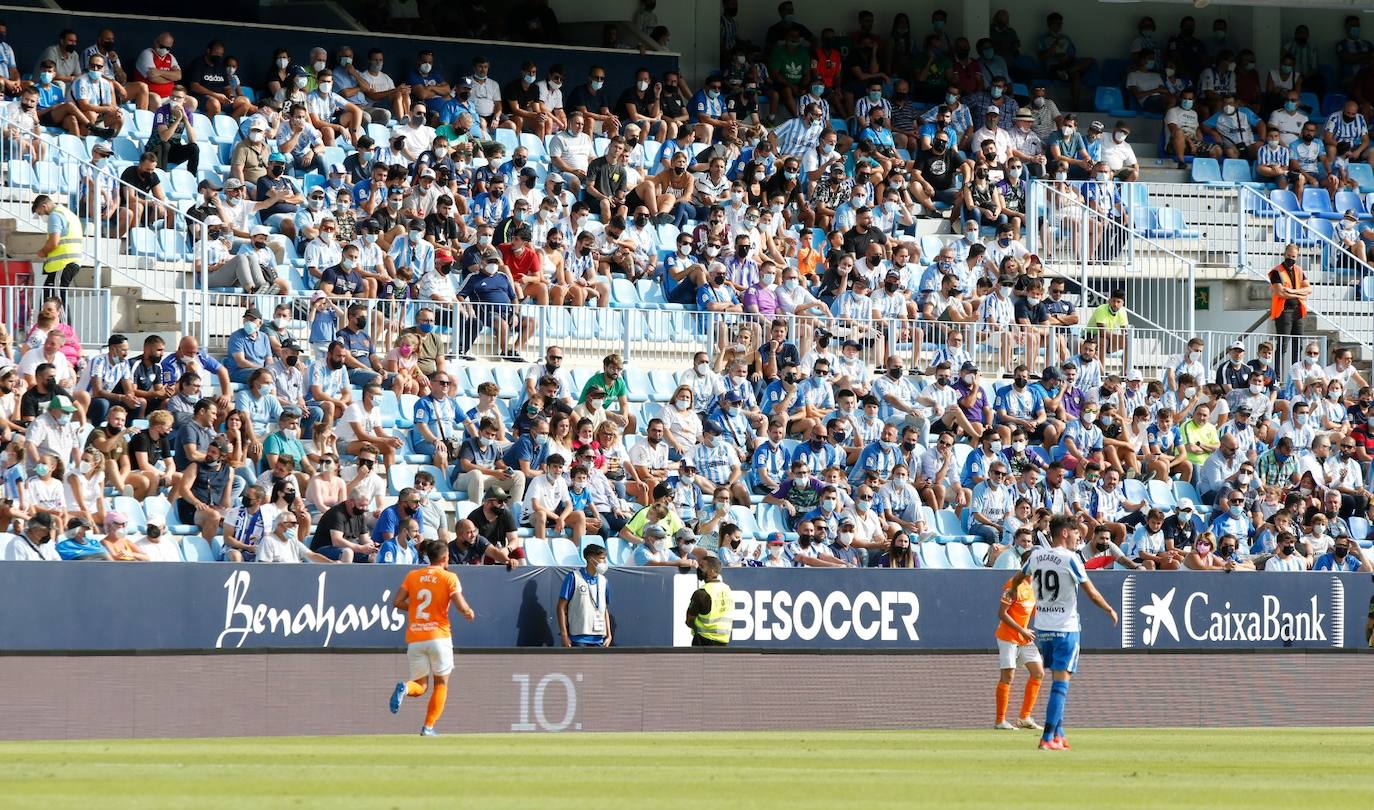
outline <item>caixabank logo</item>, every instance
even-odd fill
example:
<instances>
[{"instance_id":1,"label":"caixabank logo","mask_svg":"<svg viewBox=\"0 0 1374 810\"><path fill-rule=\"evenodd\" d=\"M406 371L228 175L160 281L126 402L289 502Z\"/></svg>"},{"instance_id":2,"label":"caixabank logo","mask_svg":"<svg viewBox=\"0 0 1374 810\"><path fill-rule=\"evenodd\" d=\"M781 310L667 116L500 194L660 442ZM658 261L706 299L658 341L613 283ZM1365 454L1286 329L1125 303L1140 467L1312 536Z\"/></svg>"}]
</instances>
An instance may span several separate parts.
<instances>
[{"instance_id":1,"label":"caixabank logo","mask_svg":"<svg viewBox=\"0 0 1374 810\"><path fill-rule=\"evenodd\" d=\"M1313 574L1284 577L1282 582L1262 580L1253 576L1229 577L1192 587L1173 577L1166 581L1152 580L1151 575L1130 575L1122 583L1121 642L1123 648L1218 648L1343 647L1345 631L1345 592L1340 577Z\"/></svg>"}]
</instances>

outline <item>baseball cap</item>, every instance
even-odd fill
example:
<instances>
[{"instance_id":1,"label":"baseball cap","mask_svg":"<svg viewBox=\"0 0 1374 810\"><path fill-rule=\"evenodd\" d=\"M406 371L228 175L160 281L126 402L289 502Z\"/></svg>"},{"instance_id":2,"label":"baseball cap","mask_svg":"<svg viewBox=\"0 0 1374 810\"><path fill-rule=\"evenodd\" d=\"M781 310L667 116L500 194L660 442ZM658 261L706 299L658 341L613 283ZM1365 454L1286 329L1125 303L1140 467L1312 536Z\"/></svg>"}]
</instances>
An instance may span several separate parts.
<instances>
[{"instance_id":1,"label":"baseball cap","mask_svg":"<svg viewBox=\"0 0 1374 810\"><path fill-rule=\"evenodd\" d=\"M713 422L707 422L703 429L705 433L716 435L721 435L723 431L717 423Z\"/></svg>"},{"instance_id":2,"label":"baseball cap","mask_svg":"<svg viewBox=\"0 0 1374 810\"><path fill-rule=\"evenodd\" d=\"M1096 131L1101 132L1105 130L1105 127L1103 123L1099 121L1092 121L1089 126L1089 131Z\"/></svg>"},{"instance_id":3,"label":"baseball cap","mask_svg":"<svg viewBox=\"0 0 1374 810\"><path fill-rule=\"evenodd\" d=\"M1229 350L1244 350L1245 346L1243 342L1239 340L1236 340L1230 345Z\"/></svg>"},{"instance_id":4,"label":"baseball cap","mask_svg":"<svg viewBox=\"0 0 1374 810\"><path fill-rule=\"evenodd\" d=\"M986 110L986 115L996 115L1000 117L1001 110L997 106L989 105Z\"/></svg>"},{"instance_id":5,"label":"baseball cap","mask_svg":"<svg viewBox=\"0 0 1374 810\"><path fill-rule=\"evenodd\" d=\"M420 172L419 176L422 178L426 177L431 178L435 178L436 174L432 168L426 167Z\"/></svg>"},{"instance_id":6,"label":"baseball cap","mask_svg":"<svg viewBox=\"0 0 1374 810\"><path fill-rule=\"evenodd\" d=\"M301 351L300 344L292 337L288 336L280 342L281 349L284 351Z\"/></svg>"},{"instance_id":7,"label":"baseball cap","mask_svg":"<svg viewBox=\"0 0 1374 810\"><path fill-rule=\"evenodd\" d=\"M113 154L113 148L107 141L98 141L92 146L91 150L93 154L97 152L102 152L105 154Z\"/></svg>"},{"instance_id":8,"label":"baseball cap","mask_svg":"<svg viewBox=\"0 0 1374 810\"><path fill-rule=\"evenodd\" d=\"M862 348L862 344L858 341L853 339L846 339L842 344L842 348Z\"/></svg>"},{"instance_id":9,"label":"baseball cap","mask_svg":"<svg viewBox=\"0 0 1374 810\"><path fill-rule=\"evenodd\" d=\"M645 538L663 539L667 537L667 531L661 526L657 524L651 524L645 528L644 533Z\"/></svg>"},{"instance_id":10,"label":"baseball cap","mask_svg":"<svg viewBox=\"0 0 1374 810\"><path fill-rule=\"evenodd\" d=\"M484 495L484 500L489 499L494 499L502 502L506 502L510 500L510 495L507 489L498 485L494 485L486 488Z\"/></svg>"},{"instance_id":11,"label":"baseball cap","mask_svg":"<svg viewBox=\"0 0 1374 810\"><path fill-rule=\"evenodd\" d=\"M737 391L731 390L724 395L725 402L737 404L742 402L742 397Z\"/></svg>"},{"instance_id":12,"label":"baseball cap","mask_svg":"<svg viewBox=\"0 0 1374 810\"><path fill-rule=\"evenodd\" d=\"M277 152L272 152L269 157L269 163L286 163L286 158L283 153Z\"/></svg>"},{"instance_id":13,"label":"baseball cap","mask_svg":"<svg viewBox=\"0 0 1374 810\"><path fill-rule=\"evenodd\" d=\"M330 165L328 171L329 174L346 174L345 170L342 164L336 162Z\"/></svg>"},{"instance_id":14,"label":"baseball cap","mask_svg":"<svg viewBox=\"0 0 1374 810\"><path fill-rule=\"evenodd\" d=\"M961 369L960 368L961 373L970 372L977 372L978 368L972 361L967 361L962 364Z\"/></svg>"},{"instance_id":15,"label":"baseball cap","mask_svg":"<svg viewBox=\"0 0 1374 810\"><path fill-rule=\"evenodd\" d=\"M224 224L220 217L212 214L206 217L202 223L206 226L218 226Z\"/></svg>"},{"instance_id":16,"label":"baseball cap","mask_svg":"<svg viewBox=\"0 0 1374 810\"><path fill-rule=\"evenodd\" d=\"M457 87L470 88L473 86L473 79L469 76L464 76L456 81Z\"/></svg>"},{"instance_id":17,"label":"baseball cap","mask_svg":"<svg viewBox=\"0 0 1374 810\"><path fill-rule=\"evenodd\" d=\"M70 413L77 410L71 399L64 395L55 395L49 402L47 407L51 410L54 409Z\"/></svg>"},{"instance_id":18,"label":"baseball cap","mask_svg":"<svg viewBox=\"0 0 1374 810\"><path fill-rule=\"evenodd\" d=\"M1250 406L1246 404L1242 404L1235 409L1235 413L1239 414L1252 415L1252 410Z\"/></svg>"},{"instance_id":19,"label":"baseball cap","mask_svg":"<svg viewBox=\"0 0 1374 810\"><path fill-rule=\"evenodd\" d=\"M434 257L436 264L445 264L453 262L454 258L452 252L448 248L444 247L435 251Z\"/></svg>"},{"instance_id":20,"label":"baseball cap","mask_svg":"<svg viewBox=\"0 0 1374 810\"><path fill-rule=\"evenodd\" d=\"M230 178L225 181L224 188L226 190L240 189L245 187L244 181L238 178Z\"/></svg>"},{"instance_id":21,"label":"baseball cap","mask_svg":"<svg viewBox=\"0 0 1374 810\"><path fill-rule=\"evenodd\" d=\"M254 306L248 306L245 311L243 317L246 320L250 319L257 320L261 320L262 316L259 310Z\"/></svg>"},{"instance_id":22,"label":"baseball cap","mask_svg":"<svg viewBox=\"0 0 1374 810\"><path fill-rule=\"evenodd\" d=\"M208 188L218 191L221 188L211 179L207 178L200 181L198 184L197 188L201 190Z\"/></svg>"},{"instance_id":23,"label":"baseball cap","mask_svg":"<svg viewBox=\"0 0 1374 810\"><path fill-rule=\"evenodd\" d=\"M250 237L261 235L270 235L271 231L269 227L264 225L253 225L249 231Z\"/></svg>"},{"instance_id":24,"label":"baseball cap","mask_svg":"<svg viewBox=\"0 0 1374 810\"><path fill-rule=\"evenodd\" d=\"M785 539L783 533L774 531L767 536L767 544L775 544L780 545L785 544Z\"/></svg>"},{"instance_id":25,"label":"baseball cap","mask_svg":"<svg viewBox=\"0 0 1374 810\"><path fill-rule=\"evenodd\" d=\"M1190 498L1184 497L1178 499L1177 504L1178 511L1183 512L1185 511L1189 512L1194 511L1194 503Z\"/></svg>"},{"instance_id":26,"label":"baseball cap","mask_svg":"<svg viewBox=\"0 0 1374 810\"><path fill-rule=\"evenodd\" d=\"M1133 369L1128 372L1126 379L1128 381L1143 381L1143 375L1139 369Z\"/></svg>"},{"instance_id":27,"label":"baseball cap","mask_svg":"<svg viewBox=\"0 0 1374 810\"><path fill-rule=\"evenodd\" d=\"M695 542L695 532L691 529L684 527L674 533L673 538L677 543L690 542Z\"/></svg>"}]
</instances>

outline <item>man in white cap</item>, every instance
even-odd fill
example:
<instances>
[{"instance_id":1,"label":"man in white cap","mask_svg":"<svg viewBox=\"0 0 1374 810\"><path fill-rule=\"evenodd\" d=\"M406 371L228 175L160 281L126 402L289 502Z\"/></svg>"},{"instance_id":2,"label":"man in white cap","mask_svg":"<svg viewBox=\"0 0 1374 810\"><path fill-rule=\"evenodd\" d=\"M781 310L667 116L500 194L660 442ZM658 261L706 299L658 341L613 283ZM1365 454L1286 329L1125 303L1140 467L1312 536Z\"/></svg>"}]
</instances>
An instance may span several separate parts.
<instances>
[{"instance_id":1,"label":"man in white cap","mask_svg":"<svg viewBox=\"0 0 1374 810\"><path fill-rule=\"evenodd\" d=\"M985 108L984 126L973 133L970 140L971 153L978 154L983 150L983 144L987 141L992 141L995 147L995 162L998 167L1005 163L1012 149L1012 142L1009 133L1000 126L1001 111L998 107L990 105Z\"/></svg>"},{"instance_id":2,"label":"man in white cap","mask_svg":"<svg viewBox=\"0 0 1374 810\"><path fill-rule=\"evenodd\" d=\"M1215 376L1215 382L1223 386L1228 394L1234 390L1243 391L1247 389L1250 375L1253 370L1244 360L1245 350L1245 345L1241 340L1236 340L1229 346L1226 359L1217 368Z\"/></svg>"},{"instance_id":3,"label":"man in white cap","mask_svg":"<svg viewBox=\"0 0 1374 810\"><path fill-rule=\"evenodd\" d=\"M240 245L237 251L239 256L246 257L251 264L250 271L254 276L255 281L260 277L261 283L284 295L290 292L289 283L277 273L277 269L280 259L277 251L281 250L281 245L272 243L272 236L268 227L263 225L252 225L249 231L249 241Z\"/></svg>"},{"instance_id":4,"label":"man in white cap","mask_svg":"<svg viewBox=\"0 0 1374 810\"><path fill-rule=\"evenodd\" d=\"M258 263L243 253L235 255L230 254L229 230L218 215L210 215L203 221L208 235L205 247L206 268L201 268L199 253L196 259L196 273L208 270L209 275L208 284L212 287L237 287L248 293L266 292L270 284L264 276Z\"/></svg>"},{"instance_id":5,"label":"man in white cap","mask_svg":"<svg viewBox=\"0 0 1374 810\"><path fill-rule=\"evenodd\" d=\"M1011 147L1011 156L1020 159L1026 168L1030 176L1038 178L1044 176L1047 162L1043 142L1033 128L1035 118L1033 112L1028 108L1020 108L1014 118L1014 126L1008 131Z\"/></svg>"},{"instance_id":6,"label":"man in white cap","mask_svg":"<svg viewBox=\"0 0 1374 810\"><path fill-rule=\"evenodd\" d=\"M107 141L98 141L91 147L92 161L80 163L79 179L82 189L77 210L81 216L90 216L90 203L94 196L107 224L105 233L109 233L112 225L116 233L123 234L132 226L132 211L119 206L119 175L113 168L109 159L114 150Z\"/></svg>"}]
</instances>

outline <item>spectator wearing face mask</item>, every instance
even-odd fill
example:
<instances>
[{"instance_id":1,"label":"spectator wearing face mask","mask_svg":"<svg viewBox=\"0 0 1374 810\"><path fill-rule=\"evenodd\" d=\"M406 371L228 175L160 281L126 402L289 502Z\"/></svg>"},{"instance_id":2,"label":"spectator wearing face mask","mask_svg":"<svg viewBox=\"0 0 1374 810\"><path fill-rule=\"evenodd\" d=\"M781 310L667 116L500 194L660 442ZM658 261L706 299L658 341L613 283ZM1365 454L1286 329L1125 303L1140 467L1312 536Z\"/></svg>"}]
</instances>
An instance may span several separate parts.
<instances>
[{"instance_id":1,"label":"spectator wearing face mask","mask_svg":"<svg viewBox=\"0 0 1374 810\"><path fill-rule=\"evenodd\" d=\"M1334 541L1331 545L1330 550L1320 555L1313 566L1313 571L1337 571L1367 573L1374 572L1374 568L1359 543L1347 538L1342 538Z\"/></svg>"}]
</instances>

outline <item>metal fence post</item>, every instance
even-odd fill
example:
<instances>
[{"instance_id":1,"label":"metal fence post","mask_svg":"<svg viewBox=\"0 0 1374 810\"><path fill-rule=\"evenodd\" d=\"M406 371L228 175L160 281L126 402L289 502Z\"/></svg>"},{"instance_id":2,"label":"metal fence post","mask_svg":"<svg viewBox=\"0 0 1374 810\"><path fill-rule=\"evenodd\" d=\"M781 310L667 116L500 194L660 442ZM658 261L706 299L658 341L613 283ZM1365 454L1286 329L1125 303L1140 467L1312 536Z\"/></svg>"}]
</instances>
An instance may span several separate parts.
<instances>
[{"instance_id":1,"label":"metal fence post","mask_svg":"<svg viewBox=\"0 0 1374 810\"><path fill-rule=\"evenodd\" d=\"M1196 261L1188 261L1187 265L1188 279L1187 292L1184 303L1187 316L1188 331L1190 335L1195 333L1196 306L1195 308Z\"/></svg>"},{"instance_id":2,"label":"metal fence post","mask_svg":"<svg viewBox=\"0 0 1374 810\"><path fill-rule=\"evenodd\" d=\"M185 222L189 225L194 221L198 230L199 238L197 245L200 265L201 287L201 314L199 342L203 348L208 344L209 327L210 295L208 259L208 229L201 222L188 219Z\"/></svg>"},{"instance_id":3,"label":"metal fence post","mask_svg":"<svg viewBox=\"0 0 1374 810\"><path fill-rule=\"evenodd\" d=\"M627 308L619 310L622 322L622 355L627 364L631 358L631 331L630 333L632 309Z\"/></svg>"},{"instance_id":4,"label":"metal fence post","mask_svg":"<svg viewBox=\"0 0 1374 810\"><path fill-rule=\"evenodd\" d=\"M1242 272L1248 270L1249 265L1247 251L1247 203L1248 199L1246 195L1254 193L1251 188L1242 185L1238 187L1238 209L1237 213L1238 229L1238 269Z\"/></svg>"}]
</instances>

